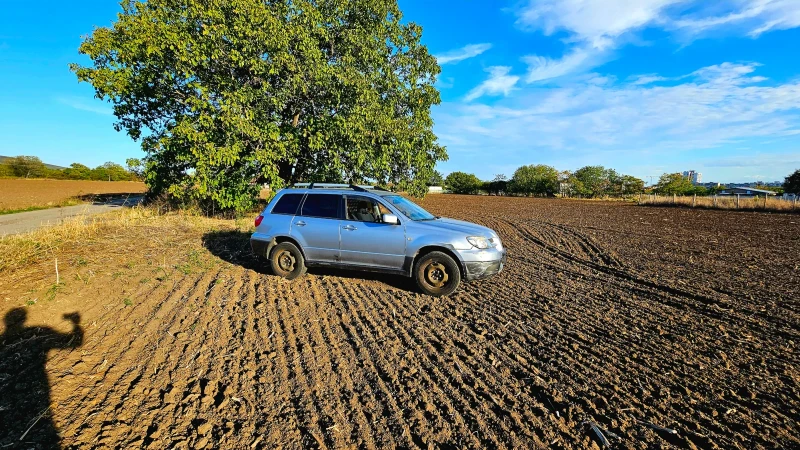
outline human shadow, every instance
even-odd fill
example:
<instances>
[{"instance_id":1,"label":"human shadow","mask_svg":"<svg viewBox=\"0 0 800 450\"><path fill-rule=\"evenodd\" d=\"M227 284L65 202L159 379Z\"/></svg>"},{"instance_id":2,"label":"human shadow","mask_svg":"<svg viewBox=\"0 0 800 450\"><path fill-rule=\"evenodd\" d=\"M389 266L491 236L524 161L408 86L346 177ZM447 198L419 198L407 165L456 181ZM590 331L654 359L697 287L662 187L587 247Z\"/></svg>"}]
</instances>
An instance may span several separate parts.
<instances>
[{"instance_id":1,"label":"human shadow","mask_svg":"<svg viewBox=\"0 0 800 450\"><path fill-rule=\"evenodd\" d=\"M72 332L62 333L47 327L32 326L26 327L27 311L23 308L14 308L4 316L5 330L0 339L0 448L53 449L60 449L60 438L58 430L52 419L52 406L50 396L50 386L46 369L46 364L49 351L56 349L73 349L82 345L84 333L80 325L80 315L76 313L64 314L64 318L72 323Z\"/></svg>"},{"instance_id":2,"label":"human shadow","mask_svg":"<svg viewBox=\"0 0 800 450\"><path fill-rule=\"evenodd\" d=\"M262 274L273 275L266 258L259 257L253 253L250 244L250 234L239 231L211 231L203 235L203 245L214 255L228 262ZM398 289L410 291L415 291L415 285L411 279L400 275L344 269L331 267L309 267L307 273L319 276L331 276L356 280L368 280L377 281Z\"/></svg>"}]
</instances>

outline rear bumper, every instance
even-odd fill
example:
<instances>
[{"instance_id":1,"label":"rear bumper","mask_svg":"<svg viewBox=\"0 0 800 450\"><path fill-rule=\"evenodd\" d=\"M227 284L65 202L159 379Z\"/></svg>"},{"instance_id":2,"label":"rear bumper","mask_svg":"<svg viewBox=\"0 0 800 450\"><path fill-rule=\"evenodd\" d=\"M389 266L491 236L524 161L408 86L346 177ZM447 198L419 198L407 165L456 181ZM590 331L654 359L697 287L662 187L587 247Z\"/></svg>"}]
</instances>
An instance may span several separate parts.
<instances>
[{"instance_id":1,"label":"rear bumper","mask_svg":"<svg viewBox=\"0 0 800 450\"><path fill-rule=\"evenodd\" d=\"M268 256L266 254L269 244L269 241L266 241L254 238L251 238L250 241L251 248L254 254L258 256L264 257Z\"/></svg>"},{"instance_id":2,"label":"rear bumper","mask_svg":"<svg viewBox=\"0 0 800 450\"><path fill-rule=\"evenodd\" d=\"M465 277L466 281L470 281L488 278L501 272L507 259L507 253L504 248L503 250L491 250L465 255L463 251L461 254L464 259Z\"/></svg>"}]
</instances>

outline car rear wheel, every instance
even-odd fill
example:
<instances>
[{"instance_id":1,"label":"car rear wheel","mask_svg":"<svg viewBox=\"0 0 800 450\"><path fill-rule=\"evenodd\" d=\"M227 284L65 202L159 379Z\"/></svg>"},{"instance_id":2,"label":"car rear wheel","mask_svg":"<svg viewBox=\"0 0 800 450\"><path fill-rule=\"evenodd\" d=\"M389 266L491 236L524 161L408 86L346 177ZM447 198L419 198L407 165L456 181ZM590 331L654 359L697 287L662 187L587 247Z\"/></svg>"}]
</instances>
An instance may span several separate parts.
<instances>
[{"instance_id":1,"label":"car rear wheel","mask_svg":"<svg viewBox=\"0 0 800 450\"><path fill-rule=\"evenodd\" d=\"M273 248L270 254L270 262L271 268L274 274L290 280L295 279L301 276L306 272L306 268L303 256L300 250L293 244L289 242L285 242L277 245Z\"/></svg>"},{"instance_id":2,"label":"car rear wheel","mask_svg":"<svg viewBox=\"0 0 800 450\"><path fill-rule=\"evenodd\" d=\"M416 261L414 271L415 280L420 289L426 294L433 296L440 296L449 295L456 291L459 286L461 279L459 267L452 257L442 252L434 251L423 256Z\"/></svg>"}]
</instances>

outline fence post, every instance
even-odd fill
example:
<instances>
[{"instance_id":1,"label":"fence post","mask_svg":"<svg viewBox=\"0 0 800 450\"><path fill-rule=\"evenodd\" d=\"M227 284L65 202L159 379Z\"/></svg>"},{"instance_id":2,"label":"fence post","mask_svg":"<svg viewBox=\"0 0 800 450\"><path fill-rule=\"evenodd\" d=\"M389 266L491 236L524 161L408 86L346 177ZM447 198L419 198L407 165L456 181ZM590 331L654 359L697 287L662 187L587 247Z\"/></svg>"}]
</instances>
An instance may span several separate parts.
<instances>
[{"instance_id":1,"label":"fence post","mask_svg":"<svg viewBox=\"0 0 800 450\"><path fill-rule=\"evenodd\" d=\"M695 193L693 197L692 207L694 208L696 205L697 194Z\"/></svg>"},{"instance_id":2,"label":"fence post","mask_svg":"<svg viewBox=\"0 0 800 450\"><path fill-rule=\"evenodd\" d=\"M736 194L736 209L739 209L740 201L740 194Z\"/></svg>"},{"instance_id":3,"label":"fence post","mask_svg":"<svg viewBox=\"0 0 800 450\"><path fill-rule=\"evenodd\" d=\"M676 194L673 194L673 199L672 204L675 205L676 203Z\"/></svg>"},{"instance_id":4,"label":"fence post","mask_svg":"<svg viewBox=\"0 0 800 450\"><path fill-rule=\"evenodd\" d=\"M766 194L765 193L764 206L765 211L767 208L767 201L768 195Z\"/></svg>"},{"instance_id":5,"label":"fence post","mask_svg":"<svg viewBox=\"0 0 800 450\"><path fill-rule=\"evenodd\" d=\"M713 198L713 207L716 208L717 206L717 195L715 194Z\"/></svg>"}]
</instances>

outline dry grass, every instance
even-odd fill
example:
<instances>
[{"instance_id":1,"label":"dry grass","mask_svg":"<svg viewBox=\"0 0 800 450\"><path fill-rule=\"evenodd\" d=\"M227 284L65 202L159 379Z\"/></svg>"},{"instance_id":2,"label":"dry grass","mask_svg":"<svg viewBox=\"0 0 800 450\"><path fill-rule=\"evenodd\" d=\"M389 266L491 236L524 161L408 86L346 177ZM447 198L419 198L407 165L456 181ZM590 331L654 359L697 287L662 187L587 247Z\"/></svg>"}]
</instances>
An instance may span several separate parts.
<instances>
[{"instance_id":1,"label":"dry grass","mask_svg":"<svg viewBox=\"0 0 800 450\"><path fill-rule=\"evenodd\" d=\"M137 239L142 240L156 240L165 233L173 233L178 229L205 230L234 227L244 229L251 225L249 217L233 221L204 217L198 214L184 211L164 212L155 207L139 207L127 208L100 215L80 216L64 221L60 226L43 228L27 233L0 237L0 274L23 267L42 260L56 257L70 247L79 244L87 244L101 237L106 238L122 233L130 234L130 228L138 228L141 232Z\"/></svg>"},{"instance_id":2,"label":"dry grass","mask_svg":"<svg viewBox=\"0 0 800 450\"><path fill-rule=\"evenodd\" d=\"M644 195L639 203L643 205L691 207L710 209L764 211L789 212L800 212L800 202L778 198L753 197L753 198L740 197L737 205L737 200L735 196L710 196L704 197L682 196L662 196Z\"/></svg>"}]
</instances>

